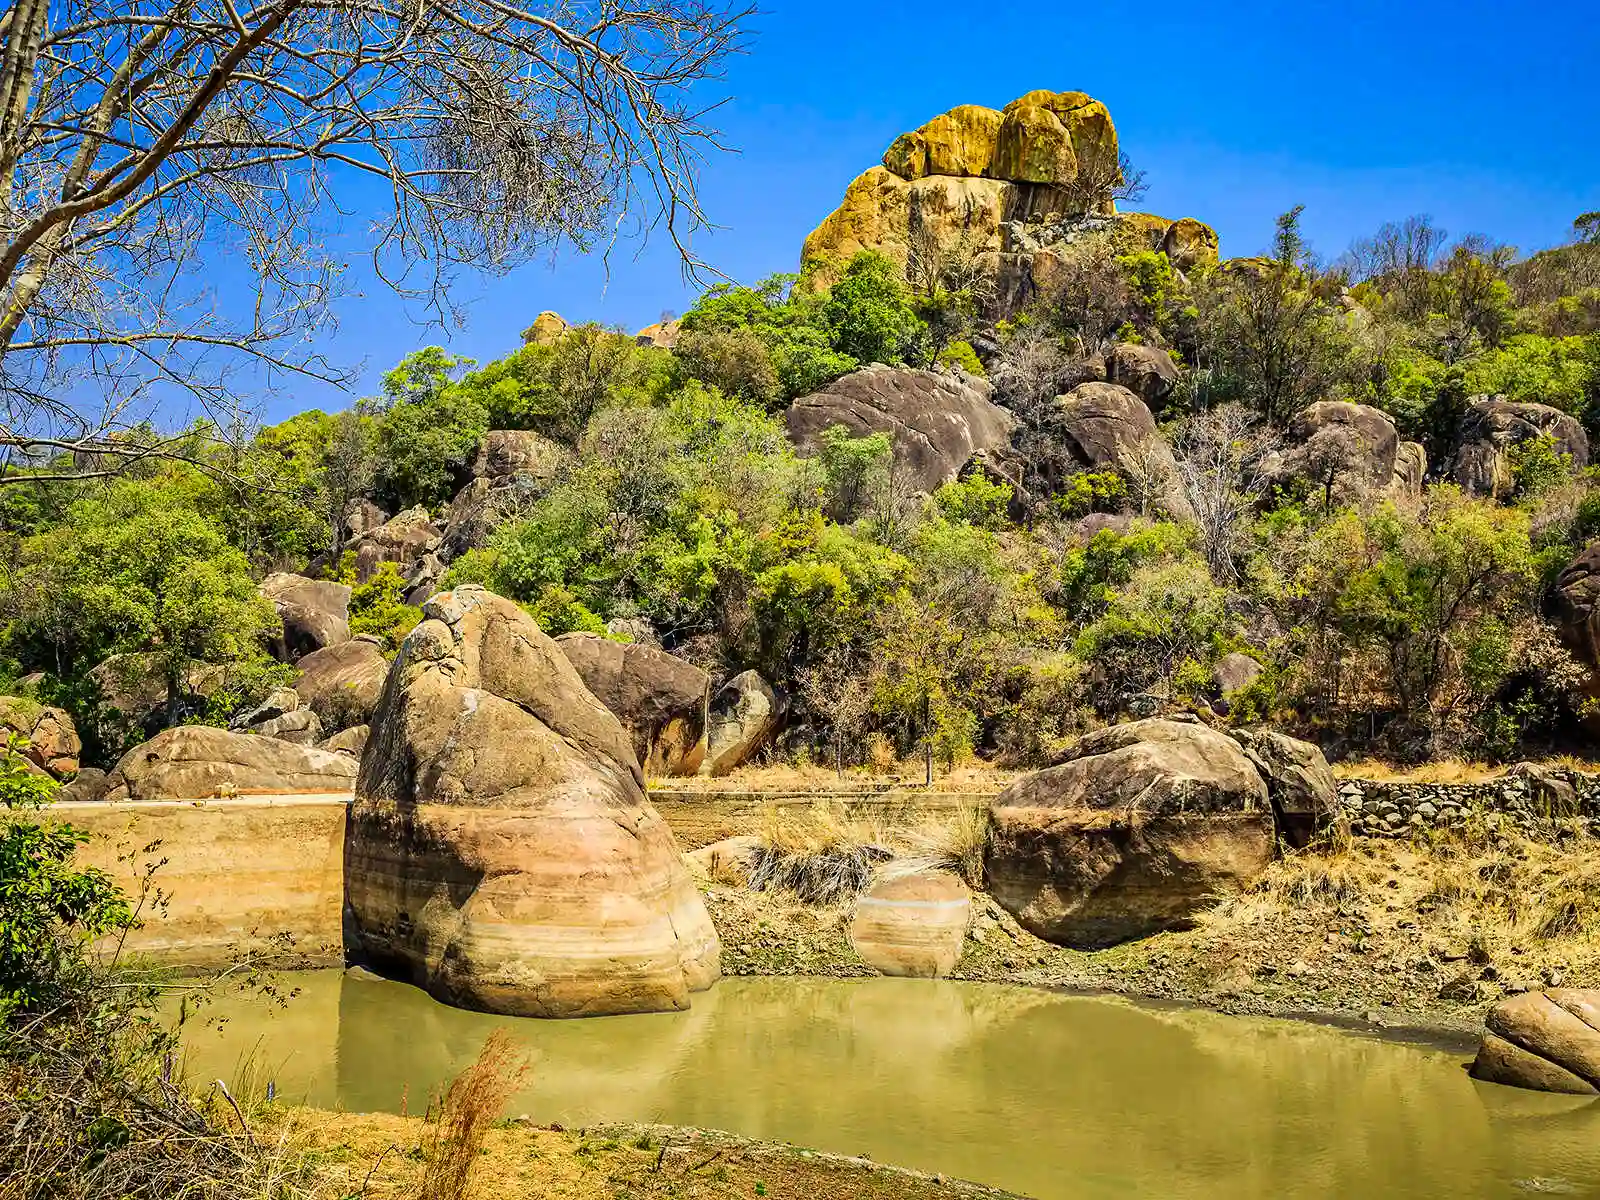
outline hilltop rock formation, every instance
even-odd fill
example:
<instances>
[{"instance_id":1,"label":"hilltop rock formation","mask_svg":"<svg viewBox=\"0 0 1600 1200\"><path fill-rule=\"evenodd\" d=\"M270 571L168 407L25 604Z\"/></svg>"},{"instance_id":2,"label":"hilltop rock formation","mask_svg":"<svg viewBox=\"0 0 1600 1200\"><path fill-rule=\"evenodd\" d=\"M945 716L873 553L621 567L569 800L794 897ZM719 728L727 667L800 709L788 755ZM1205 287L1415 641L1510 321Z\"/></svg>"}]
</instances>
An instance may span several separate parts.
<instances>
[{"instance_id":1,"label":"hilltop rock formation","mask_svg":"<svg viewBox=\"0 0 1600 1200\"><path fill-rule=\"evenodd\" d=\"M646 776L689 776L699 772L706 750L706 711L711 677L701 669L658 648L615 641L592 633L575 632L558 636L556 642L591 694L615 715L632 737L634 752Z\"/></svg>"},{"instance_id":2,"label":"hilltop rock formation","mask_svg":"<svg viewBox=\"0 0 1600 1200\"><path fill-rule=\"evenodd\" d=\"M790 438L805 455L820 451L823 433L834 425L844 426L856 437L884 431L892 437L895 454L913 488L928 493L957 478L978 455L1003 457L1010 443L1015 418L994 402L992 385L961 372L939 372L874 365L844 376L823 390L795 401L785 416Z\"/></svg>"},{"instance_id":3,"label":"hilltop rock formation","mask_svg":"<svg viewBox=\"0 0 1600 1200\"><path fill-rule=\"evenodd\" d=\"M1107 107L1080 92L1033 91L998 110L963 104L896 139L877 164L848 185L842 204L805 241L802 264L815 264L809 279L820 286L833 283L837 269L862 249L879 251L903 267L913 256L927 263L971 259L993 285L992 318L1011 314L1046 289L1059 269L1060 251L1086 232L1124 226L1131 238L1167 251L1182 270L1216 258L1217 236L1197 221L1175 222L1135 213L1126 221L1116 216L1112 192L1122 181L1116 131Z\"/></svg>"},{"instance_id":4,"label":"hilltop rock formation","mask_svg":"<svg viewBox=\"0 0 1600 1200\"><path fill-rule=\"evenodd\" d=\"M183 726L169 729L125 754L107 778L104 798L111 801L134 800L201 799L223 795L332 793L349 791L356 775L356 763L352 758L273 738L200 726Z\"/></svg>"},{"instance_id":5,"label":"hilltop rock formation","mask_svg":"<svg viewBox=\"0 0 1600 1200\"><path fill-rule=\"evenodd\" d=\"M389 675L363 757L346 841L346 887L356 946L379 962L393 965L445 1003L510 1015L560 1017L683 1009L717 978L721 946L668 827L646 800L630 738L613 714L591 695L556 644L517 606L478 587L463 587L428 599L423 622L408 636Z\"/></svg>"},{"instance_id":6,"label":"hilltop rock formation","mask_svg":"<svg viewBox=\"0 0 1600 1200\"><path fill-rule=\"evenodd\" d=\"M1600 1092L1600 991L1553 987L1545 992L1529 992L1500 1001L1488 1014L1480 1047L1470 1072L1477 1079L1540 1091L1590 1096Z\"/></svg>"},{"instance_id":7,"label":"hilltop rock formation","mask_svg":"<svg viewBox=\"0 0 1600 1200\"><path fill-rule=\"evenodd\" d=\"M1222 893L1247 885L1273 860L1277 831L1268 786L1237 741L1197 723L1149 718L1100 730L1080 738L1066 762L1020 779L995 798L985 862L986 877L995 899L1038 937L1077 948L1099 948L1166 930L1190 927L1195 914Z\"/></svg>"},{"instance_id":8,"label":"hilltop rock formation","mask_svg":"<svg viewBox=\"0 0 1600 1200\"><path fill-rule=\"evenodd\" d=\"M1509 402L1503 397L1477 397L1471 401L1461 426L1460 445L1450 473L1456 482L1470 494L1500 498L1509 495L1514 485L1509 451L1519 444L1549 435L1556 453L1570 456L1573 467L1579 469L1589 466L1589 442L1580 421L1560 410L1543 404Z\"/></svg>"},{"instance_id":9,"label":"hilltop rock formation","mask_svg":"<svg viewBox=\"0 0 1600 1200\"><path fill-rule=\"evenodd\" d=\"M27 697L0 697L0 736L8 740L15 735L27 744L20 750L23 758L57 779L70 775L78 770L82 743L76 727L70 715L63 709L43 705Z\"/></svg>"},{"instance_id":10,"label":"hilltop rock formation","mask_svg":"<svg viewBox=\"0 0 1600 1200\"><path fill-rule=\"evenodd\" d=\"M547 310L540 313L529 328L523 332L524 345L551 345L560 339L571 326L556 312Z\"/></svg>"},{"instance_id":11,"label":"hilltop rock formation","mask_svg":"<svg viewBox=\"0 0 1600 1200\"><path fill-rule=\"evenodd\" d=\"M544 435L528 430L490 430L484 437L473 457L471 469L473 476L496 482L507 482L522 478L544 481L554 477L571 460L569 452Z\"/></svg>"},{"instance_id":12,"label":"hilltop rock formation","mask_svg":"<svg viewBox=\"0 0 1600 1200\"><path fill-rule=\"evenodd\" d=\"M282 623L282 633L273 646L275 658L292 663L312 652L349 639L349 606L352 589L347 585L279 571L268 576L260 584L260 593L274 603Z\"/></svg>"}]
</instances>

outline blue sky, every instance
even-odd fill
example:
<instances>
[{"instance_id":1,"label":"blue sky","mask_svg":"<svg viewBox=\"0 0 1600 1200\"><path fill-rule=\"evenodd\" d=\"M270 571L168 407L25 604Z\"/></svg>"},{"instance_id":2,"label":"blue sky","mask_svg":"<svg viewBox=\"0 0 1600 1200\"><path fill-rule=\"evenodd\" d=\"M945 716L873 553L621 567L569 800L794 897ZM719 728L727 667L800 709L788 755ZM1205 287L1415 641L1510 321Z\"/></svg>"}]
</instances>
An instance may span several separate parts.
<instances>
[{"instance_id":1,"label":"blue sky","mask_svg":"<svg viewBox=\"0 0 1600 1200\"><path fill-rule=\"evenodd\" d=\"M1329 257L1385 220L1427 212L1453 234L1483 232L1530 250L1564 240L1577 213L1600 208L1600 148L1596 117L1600 30L1588 5L1552 3L1533 11L1512 4L1420 3L1114 5L766 0L746 54L733 62L720 89L730 98L716 122L739 152L709 161L700 184L704 208L720 229L695 244L712 265L742 282L795 268L802 239L837 203L848 180L875 162L893 137L962 102L1000 106L1032 88L1085 91L1109 105L1124 148L1147 174L1151 191L1137 207L1171 217L1194 216L1218 228L1224 255L1255 254L1267 244L1275 215L1298 202L1306 205L1305 227L1315 247ZM434 343L483 362L508 352L541 309L635 329L693 302L668 244L618 245L608 266L572 255L523 267L504 279L464 279L457 297L468 304L468 326L450 333L415 322L400 302L372 287L344 302L324 347L339 363L361 369L362 385L353 396L300 384L263 402L263 417L277 420L306 407L338 408L375 387L377 375L410 350Z\"/></svg>"}]
</instances>

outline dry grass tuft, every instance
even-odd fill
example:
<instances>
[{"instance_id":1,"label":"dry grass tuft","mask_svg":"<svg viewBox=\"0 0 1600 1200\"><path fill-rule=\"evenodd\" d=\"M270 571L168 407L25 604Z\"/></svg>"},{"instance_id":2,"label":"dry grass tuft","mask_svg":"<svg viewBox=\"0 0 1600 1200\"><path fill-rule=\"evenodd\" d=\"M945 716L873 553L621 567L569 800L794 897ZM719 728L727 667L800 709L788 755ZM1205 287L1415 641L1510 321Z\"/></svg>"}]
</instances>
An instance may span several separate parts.
<instances>
[{"instance_id":1,"label":"dry grass tuft","mask_svg":"<svg viewBox=\"0 0 1600 1200\"><path fill-rule=\"evenodd\" d=\"M426 1166L416 1194L419 1200L463 1200L472 1195L474 1170L483 1152L485 1140L512 1095L518 1091L527 1076L529 1064L506 1029L497 1029L488 1037L477 1059L457 1076L433 1106L422 1146Z\"/></svg>"}]
</instances>

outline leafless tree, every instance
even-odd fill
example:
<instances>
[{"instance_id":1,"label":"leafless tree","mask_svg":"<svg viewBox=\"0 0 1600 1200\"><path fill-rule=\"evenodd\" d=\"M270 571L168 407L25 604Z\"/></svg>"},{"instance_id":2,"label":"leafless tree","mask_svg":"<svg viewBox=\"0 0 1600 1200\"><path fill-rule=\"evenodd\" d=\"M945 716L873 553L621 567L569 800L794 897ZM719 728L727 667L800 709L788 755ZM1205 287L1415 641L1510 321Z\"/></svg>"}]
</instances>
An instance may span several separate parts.
<instances>
[{"instance_id":1,"label":"leafless tree","mask_svg":"<svg viewBox=\"0 0 1600 1200\"><path fill-rule=\"evenodd\" d=\"M1080 212L1097 212L1114 207L1115 202L1135 203L1148 192L1147 173L1135 168L1126 152L1119 152L1115 159L1105 155L1087 155L1079 160L1077 176L1067 188L1073 210Z\"/></svg>"},{"instance_id":2,"label":"leafless tree","mask_svg":"<svg viewBox=\"0 0 1600 1200\"><path fill-rule=\"evenodd\" d=\"M459 320L447 288L461 269L502 272L569 239L584 248L610 242L625 216L665 230L693 272L692 232L704 222L694 186L698 161L717 140L691 90L717 75L750 9L736 0L446 0L13 0L0 22L0 300L0 447L33 458L93 450L117 458L179 456L173 444L126 446L122 433L158 401L178 394L221 426L239 391L300 376L342 383L346 374L308 345L328 323L345 267L324 238L346 217L363 224L375 276L436 320ZM251 292L220 305L212 292L218 268L245 277Z\"/></svg>"},{"instance_id":3,"label":"leafless tree","mask_svg":"<svg viewBox=\"0 0 1600 1200\"><path fill-rule=\"evenodd\" d=\"M1224 405L1195 414L1185 424L1173 444L1175 483L1192 511L1203 554L1216 582L1227 584L1239 578L1236 553L1258 504L1270 484L1262 463L1277 444L1275 436L1252 412L1238 405Z\"/></svg>"}]
</instances>

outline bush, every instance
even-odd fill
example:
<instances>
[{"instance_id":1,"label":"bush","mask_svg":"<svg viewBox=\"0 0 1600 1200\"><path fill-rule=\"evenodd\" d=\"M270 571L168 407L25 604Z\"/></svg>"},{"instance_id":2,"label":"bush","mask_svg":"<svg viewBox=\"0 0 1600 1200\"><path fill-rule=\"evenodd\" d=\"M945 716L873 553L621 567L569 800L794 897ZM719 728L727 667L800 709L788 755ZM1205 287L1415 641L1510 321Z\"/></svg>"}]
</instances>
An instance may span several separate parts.
<instances>
[{"instance_id":1,"label":"bush","mask_svg":"<svg viewBox=\"0 0 1600 1200\"><path fill-rule=\"evenodd\" d=\"M349 609L349 626L352 637L364 634L379 636L386 650L396 651L407 635L422 619L421 609L404 603L406 584L396 564L386 561L366 583L355 585L352 591Z\"/></svg>"}]
</instances>

